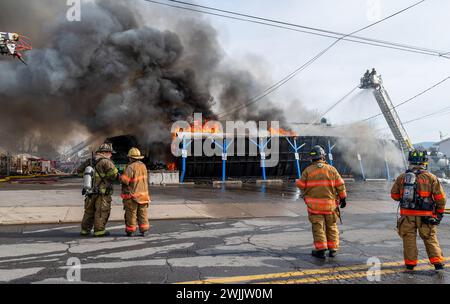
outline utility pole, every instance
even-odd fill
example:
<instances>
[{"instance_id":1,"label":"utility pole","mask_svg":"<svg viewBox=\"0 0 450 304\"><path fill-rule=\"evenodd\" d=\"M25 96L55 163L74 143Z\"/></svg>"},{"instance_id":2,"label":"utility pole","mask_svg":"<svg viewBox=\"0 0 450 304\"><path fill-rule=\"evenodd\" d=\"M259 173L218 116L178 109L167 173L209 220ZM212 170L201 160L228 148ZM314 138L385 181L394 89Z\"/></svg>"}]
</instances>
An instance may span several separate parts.
<instances>
[{"instance_id":1,"label":"utility pole","mask_svg":"<svg viewBox=\"0 0 450 304\"><path fill-rule=\"evenodd\" d=\"M9 176L11 175L11 154L8 150L6 158L6 175Z\"/></svg>"}]
</instances>

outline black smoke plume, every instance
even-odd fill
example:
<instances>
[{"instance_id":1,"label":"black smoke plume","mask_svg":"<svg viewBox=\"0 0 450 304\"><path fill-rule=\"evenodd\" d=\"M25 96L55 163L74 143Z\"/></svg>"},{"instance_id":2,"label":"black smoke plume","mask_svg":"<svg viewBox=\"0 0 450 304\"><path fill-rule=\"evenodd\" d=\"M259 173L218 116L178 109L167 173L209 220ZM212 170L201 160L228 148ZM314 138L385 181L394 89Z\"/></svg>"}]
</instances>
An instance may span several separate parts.
<instances>
[{"instance_id":1,"label":"black smoke plume","mask_svg":"<svg viewBox=\"0 0 450 304\"><path fill-rule=\"evenodd\" d=\"M229 61L219 43L216 30L200 16L171 20L171 30L149 26L148 17L139 13L143 5L149 5L139 1L121 1L99 0L82 2L82 22L68 22L65 17L68 8L62 0L29 1L25 0L2 0L0 7L0 31L16 31L26 34L32 38L35 48L25 56L28 67L10 58L1 58L0 67L0 146L14 151L35 152L43 156L54 156L55 150L72 136L81 132L103 137L125 134L135 134L142 144L170 142L169 128L172 122L179 120L188 120L194 112L202 112L205 119L217 119L213 107L219 112L227 112L241 105L264 88L250 73L228 65ZM254 105L250 108L232 113L227 119L248 119L283 120L283 113L267 101L262 107ZM218 91L214 99L211 93L215 87Z\"/></svg>"}]
</instances>

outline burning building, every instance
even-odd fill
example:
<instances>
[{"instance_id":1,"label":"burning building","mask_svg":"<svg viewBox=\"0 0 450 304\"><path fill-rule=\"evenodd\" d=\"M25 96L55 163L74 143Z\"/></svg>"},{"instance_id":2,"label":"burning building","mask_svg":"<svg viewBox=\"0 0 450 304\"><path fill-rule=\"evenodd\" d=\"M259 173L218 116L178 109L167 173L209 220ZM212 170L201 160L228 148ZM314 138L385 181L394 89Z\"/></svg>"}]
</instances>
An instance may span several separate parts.
<instances>
[{"instance_id":1,"label":"burning building","mask_svg":"<svg viewBox=\"0 0 450 304\"><path fill-rule=\"evenodd\" d=\"M140 144L134 136L121 136L108 139L118 152L113 158L119 168L127 162L126 154L131 147L139 147L146 156L145 161L151 170L179 171L181 182L187 181L242 180L255 180L276 179L291 180L299 178L303 169L310 164L308 153L313 146L320 145L324 147L327 152L327 161L336 167L344 177L352 177L358 179L393 179L404 167L401 154L396 143L390 140L360 138L344 136L335 131L329 124L323 124L314 128L321 128L321 132L329 135L299 135L294 132L280 128L274 129L270 127L264 135L256 134L251 131L241 133L223 132L221 127L213 127L209 124L202 125L194 123L189 129L176 130L172 135L173 139L171 146L162 144L153 147ZM195 147L201 149L195 152ZM270 165L272 160L278 160ZM154 155L151 151L157 151ZM359 145L363 141L364 145Z\"/></svg>"},{"instance_id":2,"label":"burning building","mask_svg":"<svg viewBox=\"0 0 450 304\"><path fill-rule=\"evenodd\" d=\"M177 16L173 18L169 12L156 9L147 10L144 1L98 0L82 2L82 22L69 22L65 19L67 7L58 0L44 0L52 10L51 14L26 0L3 0L0 15L0 26L20 27L20 31L28 33L36 43L35 48L27 54L28 67L0 59L0 107L0 138L5 149L15 150L30 138L40 146L33 153L46 156L41 151L54 151L74 136L83 135L110 139L118 152L114 159L123 168L129 146L139 146L144 152L151 169L178 169L186 179L209 178L222 178L222 156L198 156L174 157L171 152L172 133L169 127L176 121L188 121L193 113L202 113L205 120L224 119L238 121L279 121L281 126L287 126L283 111L279 105L266 96L261 103L248 103L272 84L269 73L264 73L264 62L257 62L255 70L242 64L242 60L228 57L220 44L217 32L206 19ZM384 164L384 146L370 136L355 136L355 129L348 133L335 135L327 130L318 135L299 130L299 137L289 133L280 134L279 165L266 170L266 176L296 177L297 162L302 170L306 165L306 152L312 144L335 145L334 162L344 174L362 172L357 156L358 153L368 167L368 159L374 159L377 164ZM261 154L232 156L226 158L225 175L230 178L261 177ZM296 101L295 109L299 110L299 119L312 122L316 118ZM4 12L33 10L25 20L11 18ZM305 144L296 154L292 152L292 143L296 140L299 145ZM402 163L401 159L387 160L389 164ZM366 169L363 175L371 175L372 170ZM244 138L244 142L251 146L250 138ZM37 27L44 20L47 27ZM115 137L124 134L135 135Z\"/></svg>"}]
</instances>

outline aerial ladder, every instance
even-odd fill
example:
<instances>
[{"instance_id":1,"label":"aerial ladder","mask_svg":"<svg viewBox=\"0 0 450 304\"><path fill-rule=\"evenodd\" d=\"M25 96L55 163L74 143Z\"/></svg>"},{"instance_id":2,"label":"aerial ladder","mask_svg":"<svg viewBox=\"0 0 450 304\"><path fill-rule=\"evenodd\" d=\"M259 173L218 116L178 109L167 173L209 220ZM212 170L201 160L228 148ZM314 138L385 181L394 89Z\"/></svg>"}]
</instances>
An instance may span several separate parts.
<instances>
[{"instance_id":1,"label":"aerial ladder","mask_svg":"<svg viewBox=\"0 0 450 304\"><path fill-rule=\"evenodd\" d=\"M388 94L383 85L383 82L381 76L377 74L376 70L372 68L372 72L367 71L361 79L360 89L372 89L375 98L380 108L385 119L395 138L399 143L399 144L404 156L408 152L414 149L414 147L408 135ZM430 150L430 160L429 167L431 171L443 178L448 178L450 175L450 161L447 156L440 152L434 147ZM406 159L404 159L405 163L406 166Z\"/></svg>"},{"instance_id":2,"label":"aerial ladder","mask_svg":"<svg viewBox=\"0 0 450 304\"><path fill-rule=\"evenodd\" d=\"M383 82L381 76L377 74L376 70L372 68L372 71L367 70L363 77L361 79L360 89L372 89L375 98L389 127L391 130L395 139L399 142L400 147L404 153L413 150L413 145L409 137L389 96L383 85Z\"/></svg>"}]
</instances>

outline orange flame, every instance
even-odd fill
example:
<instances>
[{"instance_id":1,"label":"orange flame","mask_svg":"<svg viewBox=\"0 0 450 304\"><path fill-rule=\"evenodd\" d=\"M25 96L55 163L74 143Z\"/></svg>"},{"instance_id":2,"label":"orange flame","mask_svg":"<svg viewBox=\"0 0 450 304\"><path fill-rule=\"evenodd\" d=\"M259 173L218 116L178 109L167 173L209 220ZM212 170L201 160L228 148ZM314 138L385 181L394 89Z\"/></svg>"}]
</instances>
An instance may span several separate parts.
<instances>
[{"instance_id":1,"label":"orange flame","mask_svg":"<svg viewBox=\"0 0 450 304\"><path fill-rule=\"evenodd\" d=\"M176 169L176 163L174 162L171 162L167 163L167 170L171 171L175 171Z\"/></svg>"},{"instance_id":2,"label":"orange flame","mask_svg":"<svg viewBox=\"0 0 450 304\"><path fill-rule=\"evenodd\" d=\"M277 129L273 128L269 128L271 135L288 136L297 136L299 135L295 132L290 130L286 130L282 128Z\"/></svg>"},{"instance_id":3,"label":"orange flame","mask_svg":"<svg viewBox=\"0 0 450 304\"><path fill-rule=\"evenodd\" d=\"M199 121L194 121L190 128L191 129L186 129L178 128L173 135L175 138L177 132L203 133L216 134L220 133L222 131L222 127L219 122L216 124L209 122L210 123L206 122L203 126ZM282 128L278 128L278 129L271 127L269 131L271 135L286 136L290 136L295 137L299 135L295 132L291 130L287 130Z\"/></svg>"},{"instance_id":4,"label":"orange flame","mask_svg":"<svg viewBox=\"0 0 450 304\"><path fill-rule=\"evenodd\" d=\"M194 121L192 125L191 125L189 129L178 128L174 133L173 136L175 137L177 132L181 132L200 133L204 133L217 134L221 131L222 127L221 127L220 123L215 124L210 122L205 122L205 124L201 125L199 121Z\"/></svg>"}]
</instances>

